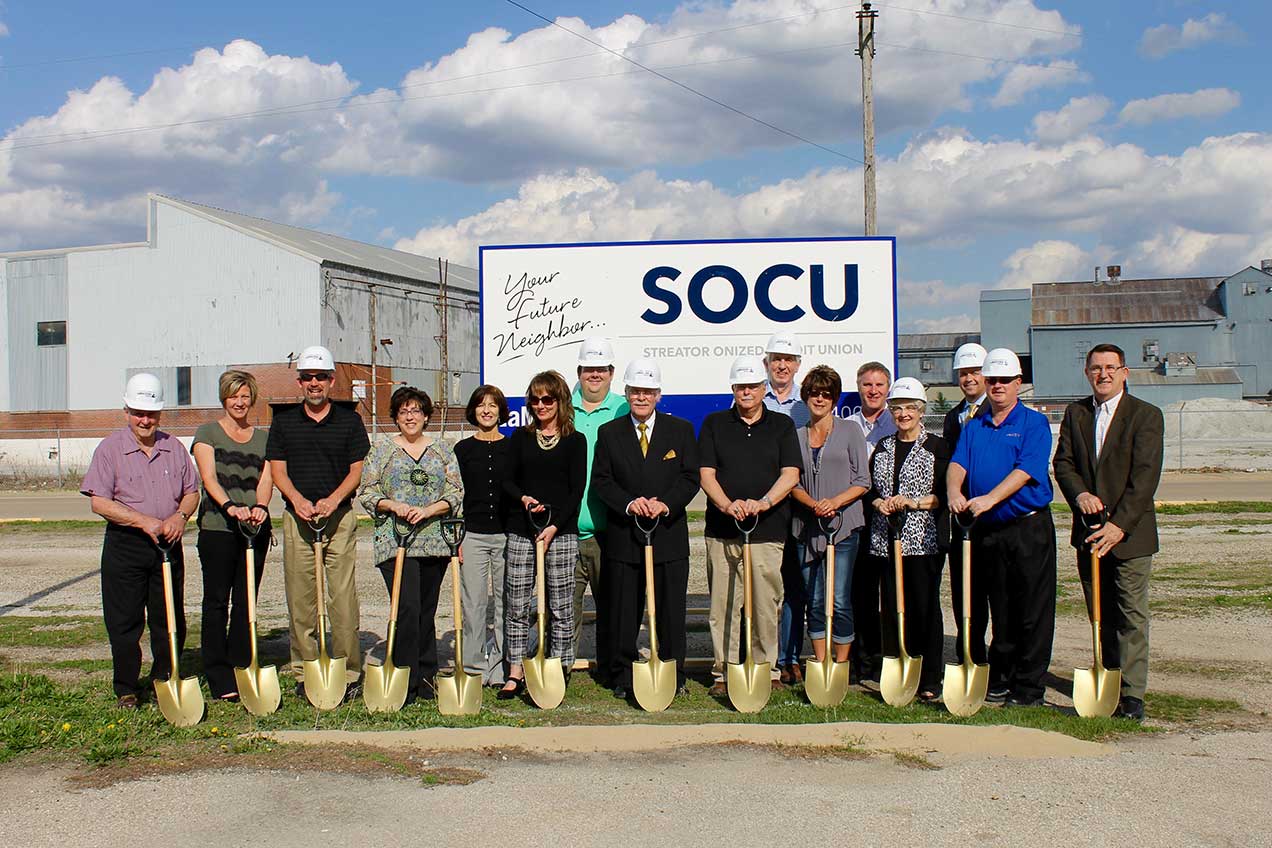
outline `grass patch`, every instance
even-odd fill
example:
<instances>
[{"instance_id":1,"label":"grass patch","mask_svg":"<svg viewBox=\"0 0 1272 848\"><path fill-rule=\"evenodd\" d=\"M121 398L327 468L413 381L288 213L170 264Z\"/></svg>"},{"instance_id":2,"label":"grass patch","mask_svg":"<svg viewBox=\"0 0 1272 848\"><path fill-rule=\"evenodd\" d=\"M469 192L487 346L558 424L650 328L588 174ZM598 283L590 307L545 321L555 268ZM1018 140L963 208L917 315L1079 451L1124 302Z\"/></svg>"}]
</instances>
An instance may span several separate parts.
<instances>
[{"instance_id":1,"label":"grass patch","mask_svg":"<svg viewBox=\"0 0 1272 848\"><path fill-rule=\"evenodd\" d=\"M1163 515L1225 514L1248 513L1272 513L1272 501L1217 501L1215 502L1197 502L1166 504L1156 504L1156 514Z\"/></svg>"},{"instance_id":2,"label":"grass patch","mask_svg":"<svg viewBox=\"0 0 1272 848\"><path fill-rule=\"evenodd\" d=\"M1146 693L1145 704L1146 713L1156 720L1170 723L1183 724L1193 723L1218 716L1222 714L1239 713L1243 711L1242 706L1234 700L1193 697L1169 693L1150 692Z\"/></svg>"},{"instance_id":3,"label":"grass patch","mask_svg":"<svg viewBox=\"0 0 1272 848\"><path fill-rule=\"evenodd\" d=\"M922 770L931 771L940 770L941 767L924 755L917 752L909 751L893 751L893 756L894 762L901 767L916 770Z\"/></svg>"},{"instance_id":4,"label":"grass patch","mask_svg":"<svg viewBox=\"0 0 1272 848\"><path fill-rule=\"evenodd\" d=\"M1246 664L1217 661L1194 661L1170 659L1157 659L1152 662L1153 672L1185 676L1190 676L1216 680L1262 680L1266 675L1267 668L1262 664Z\"/></svg>"},{"instance_id":5,"label":"grass patch","mask_svg":"<svg viewBox=\"0 0 1272 848\"><path fill-rule=\"evenodd\" d=\"M61 670L76 670L89 673L111 672L113 668L112 659L80 659L62 660L42 663L49 668Z\"/></svg>"},{"instance_id":6,"label":"grass patch","mask_svg":"<svg viewBox=\"0 0 1272 848\"><path fill-rule=\"evenodd\" d=\"M107 640L104 624L101 618L82 616L0 616L0 645L19 647L49 647L58 648L75 647L95 643L104 644Z\"/></svg>"}]
</instances>

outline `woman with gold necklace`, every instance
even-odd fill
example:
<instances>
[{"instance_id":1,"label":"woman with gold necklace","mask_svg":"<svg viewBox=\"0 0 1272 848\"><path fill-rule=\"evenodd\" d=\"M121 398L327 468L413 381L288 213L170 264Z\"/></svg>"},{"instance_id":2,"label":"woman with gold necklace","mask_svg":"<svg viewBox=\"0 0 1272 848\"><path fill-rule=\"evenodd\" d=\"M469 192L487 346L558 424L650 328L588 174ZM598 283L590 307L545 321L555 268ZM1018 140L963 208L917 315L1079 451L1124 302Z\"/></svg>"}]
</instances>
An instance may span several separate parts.
<instances>
[{"instance_id":1,"label":"woman with gold necklace","mask_svg":"<svg viewBox=\"0 0 1272 848\"><path fill-rule=\"evenodd\" d=\"M504 491L509 500L507 563L505 572L506 656L510 668L506 684L497 695L504 700L519 696L525 689L523 663L528 648L530 599L534 592L536 541L545 543L545 587L550 624L545 654L560 657L567 676L574 662L573 635L574 566L577 555L577 520L587 481L587 439L574 429L570 390L564 378L556 370L537 373L527 389L525 404L531 414L529 423L514 432L509 440ZM548 523L538 532L527 513L535 511L537 524Z\"/></svg>"}]
</instances>

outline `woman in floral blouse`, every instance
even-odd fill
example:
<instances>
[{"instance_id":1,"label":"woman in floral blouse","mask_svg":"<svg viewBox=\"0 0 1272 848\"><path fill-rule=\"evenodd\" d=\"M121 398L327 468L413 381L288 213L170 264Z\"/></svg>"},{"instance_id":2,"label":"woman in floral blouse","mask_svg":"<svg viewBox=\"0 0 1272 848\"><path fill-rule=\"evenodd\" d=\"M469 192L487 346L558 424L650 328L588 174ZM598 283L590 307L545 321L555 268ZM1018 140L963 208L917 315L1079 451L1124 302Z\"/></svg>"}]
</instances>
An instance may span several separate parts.
<instances>
[{"instance_id":1,"label":"woman in floral blouse","mask_svg":"<svg viewBox=\"0 0 1272 848\"><path fill-rule=\"evenodd\" d=\"M423 433L434 409L430 397L419 389L404 386L393 393L389 410L399 433L377 439L365 461L359 496L363 507L375 518L374 559L391 593L397 545L392 526L396 520L403 526L425 522L407 550L403 568L393 665L410 669L407 705L418 697L427 700L435 699L434 677L438 669L435 623L436 606L450 553L440 529L440 519L447 514L457 514L464 496L458 462L450 445Z\"/></svg>"}]
</instances>

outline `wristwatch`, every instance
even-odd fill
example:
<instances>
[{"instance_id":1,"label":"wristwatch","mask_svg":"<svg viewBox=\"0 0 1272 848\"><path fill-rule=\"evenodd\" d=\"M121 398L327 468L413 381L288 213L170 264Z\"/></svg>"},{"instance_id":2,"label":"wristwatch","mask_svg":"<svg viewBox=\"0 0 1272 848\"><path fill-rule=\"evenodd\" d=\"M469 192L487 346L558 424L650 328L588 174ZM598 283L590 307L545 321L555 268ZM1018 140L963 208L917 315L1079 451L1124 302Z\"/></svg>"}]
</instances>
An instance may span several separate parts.
<instances>
[{"instance_id":1,"label":"wristwatch","mask_svg":"<svg viewBox=\"0 0 1272 848\"><path fill-rule=\"evenodd\" d=\"M764 503L771 508L773 505L770 496L766 494L760 500Z\"/></svg>"}]
</instances>

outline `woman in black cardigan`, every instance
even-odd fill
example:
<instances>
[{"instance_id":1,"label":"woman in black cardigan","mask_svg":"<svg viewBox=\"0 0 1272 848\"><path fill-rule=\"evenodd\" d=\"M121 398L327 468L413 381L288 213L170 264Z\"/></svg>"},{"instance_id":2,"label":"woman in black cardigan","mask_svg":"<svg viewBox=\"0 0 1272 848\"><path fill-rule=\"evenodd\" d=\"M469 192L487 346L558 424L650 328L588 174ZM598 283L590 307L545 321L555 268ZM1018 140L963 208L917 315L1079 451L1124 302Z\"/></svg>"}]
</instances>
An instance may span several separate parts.
<instances>
[{"instance_id":1,"label":"woman in black cardigan","mask_svg":"<svg viewBox=\"0 0 1272 848\"><path fill-rule=\"evenodd\" d=\"M574 663L573 632L574 567L577 556L577 520L587 481L587 438L574 429L570 390L564 378L554 370L536 374L527 389L526 406L531 412L531 422L513 433L509 441L504 491L509 500L507 563L505 572L506 656L509 666L507 682L497 697L510 700L525 690L523 663L528 648L530 600L534 592L536 540L545 543L545 589L550 622L546 655L560 657L567 676ZM526 512L533 511L537 522L548 522L542 531L536 531Z\"/></svg>"},{"instance_id":2,"label":"woman in black cardigan","mask_svg":"<svg viewBox=\"0 0 1272 848\"><path fill-rule=\"evenodd\" d=\"M930 703L940 699L943 665L944 632L940 600L941 573L949 537L949 518L945 502L945 479L952 448L941 437L927 433L922 423L927 398L923 386L915 378L900 378L888 394L888 406L897 427L897 433L880 440L870 460L872 491L867 495L874 508L870 536L870 554L891 560L893 543L888 520L897 521L902 547L906 617L905 641L908 653L922 657L918 698ZM896 607L895 568L886 568L883 588L885 615ZM885 654L899 656L895 626L883 630Z\"/></svg>"}]
</instances>

